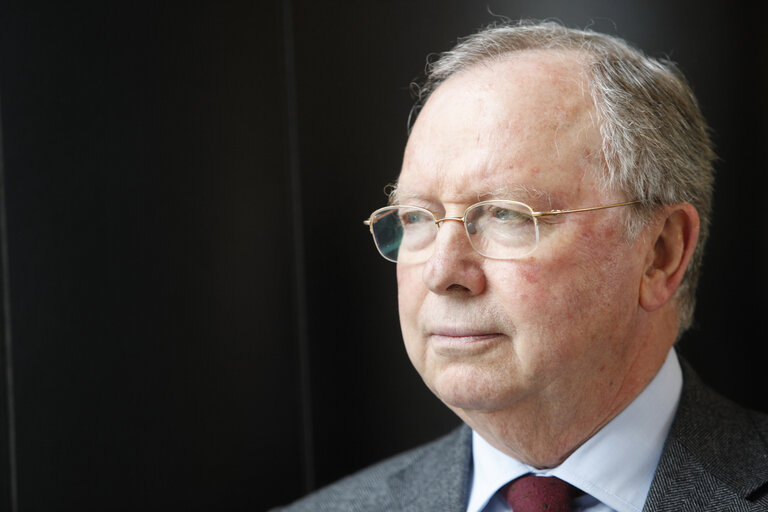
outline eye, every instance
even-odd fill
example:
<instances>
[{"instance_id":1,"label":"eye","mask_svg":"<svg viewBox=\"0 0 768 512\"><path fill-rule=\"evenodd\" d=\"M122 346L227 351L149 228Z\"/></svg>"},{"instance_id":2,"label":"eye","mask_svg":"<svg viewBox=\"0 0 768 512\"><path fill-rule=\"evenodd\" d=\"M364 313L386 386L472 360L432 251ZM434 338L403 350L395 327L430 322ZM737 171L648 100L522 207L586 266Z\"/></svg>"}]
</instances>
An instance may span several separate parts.
<instances>
[{"instance_id":1,"label":"eye","mask_svg":"<svg viewBox=\"0 0 768 512\"><path fill-rule=\"evenodd\" d=\"M432 221L431 217L428 213L416 210L405 210L400 213L400 218L403 225L411 225L423 223Z\"/></svg>"},{"instance_id":2,"label":"eye","mask_svg":"<svg viewBox=\"0 0 768 512\"><path fill-rule=\"evenodd\" d=\"M522 223L531 220L531 218L529 214L512 209L497 206L493 206L490 210L491 217L500 221L507 223Z\"/></svg>"}]
</instances>

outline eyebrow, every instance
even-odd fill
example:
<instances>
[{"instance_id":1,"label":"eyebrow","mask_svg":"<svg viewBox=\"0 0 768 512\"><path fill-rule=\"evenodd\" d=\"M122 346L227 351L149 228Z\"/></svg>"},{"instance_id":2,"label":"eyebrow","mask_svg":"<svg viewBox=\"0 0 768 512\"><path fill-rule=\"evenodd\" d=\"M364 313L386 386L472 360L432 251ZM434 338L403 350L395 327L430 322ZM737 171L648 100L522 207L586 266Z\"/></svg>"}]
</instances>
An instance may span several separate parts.
<instances>
[{"instance_id":1,"label":"eyebrow","mask_svg":"<svg viewBox=\"0 0 768 512\"><path fill-rule=\"evenodd\" d=\"M478 194L478 200L480 201L493 199L520 200L524 202L531 201L535 201L539 204L544 202L550 207L552 203L552 195L548 192L531 186L518 184L503 186L491 191Z\"/></svg>"},{"instance_id":2,"label":"eyebrow","mask_svg":"<svg viewBox=\"0 0 768 512\"><path fill-rule=\"evenodd\" d=\"M539 207L542 203L546 203L546 208L551 208L552 202L552 197L549 192L526 185L518 184L502 186L490 191L477 193L477 201L482 201L494 199L516 200L525 202L530 201L535 201ZM411 199L422 199L425 197L421 194L403 191L399 188L399 184L396 182L387 186L385 190L388 196L388 204L392 205L405 204L402 202Z\"/></svg>"}]
</instances>

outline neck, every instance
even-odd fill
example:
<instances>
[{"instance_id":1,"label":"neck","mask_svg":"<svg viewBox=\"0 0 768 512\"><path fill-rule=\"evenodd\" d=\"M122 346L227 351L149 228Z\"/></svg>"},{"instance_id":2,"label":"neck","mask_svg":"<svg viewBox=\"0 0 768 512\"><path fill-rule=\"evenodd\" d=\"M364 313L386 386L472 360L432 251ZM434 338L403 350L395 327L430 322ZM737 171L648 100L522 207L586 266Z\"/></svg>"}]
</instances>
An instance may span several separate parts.
<instances>
[{"instance_id":1,"label":"neck","mask_svg":"<svg viewBox=\"0 0 768 512\"><path fill-rule=\"evenodd\" d=\"M582 382L571 383L564 379L542 396L528 397L502 409L494 410L461 409L453 408L455 413L494 447L524 463L537 468L551 468L559 465L585 442L615 417L638 396L654 377L664 362L671 344L660 350L637 352L641 356L632 361L622 379L613 379L602 374L589 383ZM589 390L584 393L573 393L574 389Z\"/></svg>"}]
</instances>

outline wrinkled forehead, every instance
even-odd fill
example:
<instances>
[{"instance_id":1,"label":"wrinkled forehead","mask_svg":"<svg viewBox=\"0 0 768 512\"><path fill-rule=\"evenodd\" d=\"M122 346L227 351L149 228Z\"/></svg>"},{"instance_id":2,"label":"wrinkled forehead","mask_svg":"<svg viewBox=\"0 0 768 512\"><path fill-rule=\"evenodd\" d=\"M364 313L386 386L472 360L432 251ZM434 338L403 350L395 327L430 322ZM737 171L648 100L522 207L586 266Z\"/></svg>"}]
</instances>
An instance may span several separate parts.
<instances>
[{"instance_id":1,"label":"wrinkled forehead","mask_svg":"<svg viewBox=\"0 0 768 512\"><path fill-rule=\"evenodd\" d=\"M487 190L511 184L498 182L499 176L508 177L502 170L513 169L547 172L551 179L573 179L574 174L602 164L602 142L585 71L584 58L577 53L546 50L522 52L474 65L449 78L435 90L416 120L406 148L399 187L409 187L415 183L431 178L433 184L450 180L458 187L466 187L462 180L468 180Z\"/></svg>"}]
</instances>

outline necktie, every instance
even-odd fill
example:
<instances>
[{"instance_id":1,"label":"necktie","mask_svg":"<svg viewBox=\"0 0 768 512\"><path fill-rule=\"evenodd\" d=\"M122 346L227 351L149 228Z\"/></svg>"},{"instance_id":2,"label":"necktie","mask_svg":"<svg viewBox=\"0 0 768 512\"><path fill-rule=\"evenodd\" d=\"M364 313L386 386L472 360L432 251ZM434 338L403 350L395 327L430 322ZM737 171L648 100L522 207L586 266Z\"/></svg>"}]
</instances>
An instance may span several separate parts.
<instances>
[{"instance_id":1,"label":"necktie","mask_svg":"<svg viewBox=\"0 0 768 512\"><path fill-rule=\"evenodd\" d=\"M515 480L501 491L514 512L570 512L575 488L569 484L555 477L538 477L529 473Z\"/></svg>"}]
</instances>

